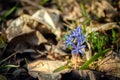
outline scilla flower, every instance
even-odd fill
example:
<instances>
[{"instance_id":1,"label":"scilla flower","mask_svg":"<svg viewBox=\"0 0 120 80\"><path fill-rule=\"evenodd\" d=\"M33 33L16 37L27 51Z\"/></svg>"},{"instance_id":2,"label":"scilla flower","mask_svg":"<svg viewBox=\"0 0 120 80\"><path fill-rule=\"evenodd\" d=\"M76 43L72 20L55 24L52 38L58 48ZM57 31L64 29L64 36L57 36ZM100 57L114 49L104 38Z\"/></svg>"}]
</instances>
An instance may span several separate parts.
<instances>
[{"instance_id":1,"label":"scilla flower","mask_svg":"<svg viewBox=\"0 0 120 80\"><path fill-rule=\"evenodd\" d=\"M66 47L71 46L72 48L72 52L71 50L72 56L72 61L74 65L75 63L74 68L76 69L78 65L79 60L78 62L79 55L78 57L79 54L83 54L83 53L82 49L85 48L85 45L83 45L86 40L85 37L86 36L82 34L82 30L80 26L79 27L78 26L76 30L72 30L71 34L64 37L66 38L65 44L66 42Z\"/></svg>"},{"instance_id":2,"label":"scilla flower","mask_svg":"<svg viewBox=\"0 0 120 80\"><path fill-rule=\"evenodd\" d=\"M82 30L80 26L78 27L77 28L77 29L72 31L71 34L65 37L66 39L65 44L66 42L66 47L71 46L72 46L73 50L72 51L73 54L82 54L82 52L83 54L82 49L85 48L85 45L82 44L86 41L85 37L86 36L82 34Z\"/></svg>"}]
</instances>

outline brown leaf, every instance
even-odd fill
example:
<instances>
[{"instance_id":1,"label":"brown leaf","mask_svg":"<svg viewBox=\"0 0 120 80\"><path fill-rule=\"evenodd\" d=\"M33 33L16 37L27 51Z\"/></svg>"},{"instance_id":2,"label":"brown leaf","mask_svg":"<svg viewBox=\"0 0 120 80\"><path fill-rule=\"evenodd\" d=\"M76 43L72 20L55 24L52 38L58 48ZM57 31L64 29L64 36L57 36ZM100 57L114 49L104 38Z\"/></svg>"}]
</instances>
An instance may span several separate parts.
<instances>
[{"instance_id":1,"label":"brown leaf","mask_svg":"<svg viewBox=\"0 0 120 80\"><path fill-rule=\"evenodd\" d=\"M90 26L86 28L87 34L92 33L90 32L101 31L106 31L114 29L118 29L120 33L120 27L116 24L118 23L113 22L112 23L108 23L104 24L94 27L90 27Z\"/></svg>"},{"instance_id":2,"label":"brown leaf","mask_svg":"<svg viewBox=\"0 0 120 80\"><path fill-rule=\"evenodd\" d=\"M44 33L48 32L48 31L55 34L57 37L58 38L60 38L61 32L60 28L62 27L62 26L59 20L60 12L58 10L54 10L48 9L42 8L44 9L41 9L32 15L33 18L37 21L45 25L46 27L45 26L46 31ZM40 27L37 28L40 30Z\"/></svg>"},{"instance_id":3,"label":"brown leaf","mask_svg":"<svg viewBox=\"0 0 120 80\"><path fill-rule=\"evenodd\" d=\"M117 12L109 2L105 0L101 1L92 1L91 11L99 17L114 17L117 13Z\"/></svg>"},{"instance_id":4,"label":"brown leaf","mask_svg":"<svg viewBox=\"0 0 120 80\"><path fill-rule=\"evenodd\" d=\"M71 70L73 71L62 74L62 80L99 80L101 76L101 73L95 72L97 71L85 70Z\"/></svg>"},{"instance_id":5,"label":"brown leaf","mask_svg":"<svg viewBox=\"0 0 120 80\"><path fill-rule=\"evenodd\" d=\"M100 62L98 63L100 63L99 66L99 70L106 73L106 75L109 75L120 78L120 73L119 75L120 69L120 54L118 54L114 52L113 53L112 51L108 53L105 59L104 59Z\"/></svg>"},{"instance_id":6,"label":"brown leaf","mask_svg":"<svg viewBox=\"0 0 120 80\"><path fill-rule=\"evenodd\" d=\"M59 3L63 10L63 16L64 20L76 20L80 17L82 17L82 13L81 12L80 7L76 0L67 0L66 2L62 1L60 2L62 3Z\"/></svg>"},{"instance_id":7,"label":"brown leaf","mask_svg":"<svg viewBox=\"0 0 120 80\"><path fill-rule=\"evenodd\" d=\"M5 76L1 75L0 76L0 80L7 80L7 78Z\"/></svg>"},{"instance_id":8,"label":"brown leaf","mask_svg":"<svg viewBox=\"0 0 120 80\"><path fill-rule=\"evenodd\" d=\"M61 61L57 61L45 60L38 60L36 61L35 61L27 65L28 69L30 75L34 77L38 77L39 79L40 80L58 80L59 77L56 77L60 75L59 73L53 73L54 70L66 64L66 60L65 62Z\"/></svg>"},{"instance_id":9,"label":"brown leaf","mask_svg":"<svg viewBox=\"0 0 120 80\"><path fill-rule=\"evenodd\" d=\"M48 42L47 41L42 35L39 31L35 31L28 34L25 34L20 36L14 37L16 38L12 39L10 43L11 43L12 47L15 47L16 52L17 50L21 51L25 51L23 50L30 48L34 48L36 46L40 45L42 43Z\"/></svg>"},{"instance_id":10,"label":"brown leaf","mask_svg":"<svg viewBox=\"0 0 120 80\"><path fill-rule=\"evenodd\" d=\"M20 35L27 34L32 32L36 30L33 28L31 28L31 26L34 27L38 24L36 22L36 25L34 24L35 22L34 18L33 20L31 16L27 15L22 15L24 16L21 16L16 19L9 24L7 29L6 32L8 40L9 41L16 37Z\"/></svg>"}]
</instances>

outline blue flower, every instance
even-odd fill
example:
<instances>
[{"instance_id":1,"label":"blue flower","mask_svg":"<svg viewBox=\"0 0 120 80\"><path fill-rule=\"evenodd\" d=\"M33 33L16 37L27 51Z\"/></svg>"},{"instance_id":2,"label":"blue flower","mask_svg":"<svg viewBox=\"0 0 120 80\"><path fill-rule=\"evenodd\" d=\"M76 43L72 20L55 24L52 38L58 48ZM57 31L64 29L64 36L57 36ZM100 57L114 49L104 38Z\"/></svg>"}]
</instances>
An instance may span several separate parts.
<instances>
[{"instance_id":1,"label":"blue flower","mask_svg":"<svg viewBox=\"0 0 120 80\"><path fill-rule=\"evenodd\" d=\"M65 42L66 46L67 47L71 45L74 46L76 45L73 43L73 38L69 36L65 36L66 40Z\"/></svg>"},{"instance_id":2,"label":"blue flower","mask_svg":"<svg viewBox=\"0 0 120 80\"><path fill-rule=\"evenodd\" d=\"M81 36L77 37L76 42L79 44L77 45L81 45L86 41L85 36Z\"/></svg>"},{"instance_id":3,"label":"blue flower","mask_svg":"<svg viewBox=\"0 0 120 80\"><path fill-rule=\"evenodd\" d=\"M84 46L83 44L86 40L84 35L82 33L82 29L79 25L79 28L78 26L76 30L72 30L71 34L67 36L66 37L66 42L65 40L66 46L67 48L70 44L73 48L72 53L78 54L82 53L81 54L83 53L82 49L85 48L85 44Z\"/></svg>"},{"instance_id":4,"label":"blue flower","mask_svg":"<svg viewBox=\"0 0 120 80\"><path fill-rule=\"evenodd\" d=\"M80 26L78 27L77 28L77 29L72 31L72 33L70 35L71 37L75 37L76 38L81 36L82 34L82 30Z\"/></svg>"},{"instance_id":5,"label":"blue flower","mask_svg":"<svg viewBox=\"0 0 120 80\"><path fill-rule=\"evenodd\" d=\"M72 54L83 54L83 53L82 49L85 48L85 45L81 45L80 47L77 43L77 45L74 49L73 51L72 49Z\"/></svg>"}]
</instances>

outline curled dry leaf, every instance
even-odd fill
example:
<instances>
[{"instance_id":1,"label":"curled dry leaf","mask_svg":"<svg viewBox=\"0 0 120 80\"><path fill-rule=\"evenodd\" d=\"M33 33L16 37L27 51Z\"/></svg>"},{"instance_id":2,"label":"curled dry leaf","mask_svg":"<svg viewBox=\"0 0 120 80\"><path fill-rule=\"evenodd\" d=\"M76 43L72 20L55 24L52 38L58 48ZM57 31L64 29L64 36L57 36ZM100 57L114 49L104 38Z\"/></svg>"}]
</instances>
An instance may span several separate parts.
<instances>
[{"instance_id":1,"label":"curled dry leaf","mask_svg":"<svg viewBox=\"0 0 120 80\"><path fill-rule=\"evenodd\" d=\"M58 39L59 38L60 38L61 33L60 29L60 26L63 26L61 25L58 26L59 20L59 15L56 14L51 12L51 13L49 12L44 8L38 11L34 14L31 16L27 15L23 15L11 22L10 25L7 26L9 26L6 31L7 35L7 37L9 41L16 37L20 35L29 34L30 32L38 30L39 31L43 34L47 33L51 33L56 35ZM57 25L58 27L58 28L56 27Z\"/></svg>"},{"instance_id":2,"label":"curled dry leaf","mask_svg":"<svg viewBox=\"0 0 120 80\"><path fill-rule=\"evenodd\" d=\"M31 16L34 18L35 18L35 20L47 26L45 28L47 32L50 31L50 32L55 34L57 37L58 38L60 38L61 33L60 26L62 29L62 25L61 25L59 20L60 12L58 10L54 10L54 11L50 9L42 9L36 12L36 13ZM41 27L37 28L40 29L40 28Z\"/></svg>"},{"instance_id":3,"label":"curled dry leaf","mask_svg":"<svg viewBox=\"0 0 120 80\"><path fill-rule=\"evenodd\" d=\"M111 18L117 15L117 12L109 2L106 1L108 0L103 0L101 1L92 1L91 8L91 12L95 14L99 17L107 17Z\"/></svg>"},{"instance_id":4,"label":"curled dry leaf","mask_svg":"<svg viewBox=\"0 0 120 80\"><path fill-rule=\"evenodd\" d=\"M31 47L33 47L41 44L42 43L48 42L47 41L42 35L39 31L34 31L36 32L32 32L28 34L23 34L25 35L18 36L11 40L12 45L15 47L15 50L23 51L28 48Z\"/></svg>"},{"instance_id":5,"label":"curled dry leaf","mask_svg":"<svg viewBox=\"0 0 120 80\"><path fill-rule=\"evenodd\" d=\"M97 27L90 27L90 26L86 28L87 34L92 33L90 32L100 31L104 31L111 30L115 28L119 30L120 33L120 27L116 24L118 23L113 23L115 22L111 23L107 23Z\"/></svg>"},{"instance_id":6,"label":"curled dry leaf","mask_svg":"<svg viewBox=\"0 0 120 80\"><path fill-rule=\"evenodd\" d=\"M119 75L120 69L120 54L118 53L116 53L112 51L111 51L107 53L106 58L105 58L100 62L99 63L99 69L101 72L105 72L107 74L105 75L110 75L111 76L120 78L120 73Z\"/></svg>"},{"instance_id":7,"label":"curled dry leaf","mask_svg":"<svg viewBox=\"0 0 120 80\"><path fill-rule=\"evenodd\" d=\"M95 71L87 70L79 70L79 74L82 78L84 80L98 80L101 76L101 74ZM87 76L88 76L88 77L87 78Z\"/></svg>"},{"instance_id":8,"label":"curled dry leaf","mask_svg":"<svg viewBox=\"0 0 120 80\"><path fill-rule=\"evenodd\" d=\"M35 21L31 16L27 15L23 15L18 18L14 20L9 24L7 29L6 31L7 37L9 44L6 49L5 51L5 55L8 54L14 53L12 52L15 51L20 51L22 52L26 49L34 48L33 49L35 48L33 47L40 45L42 43L48 42L47 41L41 33L41 32L35 29L38 25L42 25L38 23L40 22Z\"/></svg>"},{"instance_id":9,"label":"curled dry leaf","mask_svg":"<svg viewBox=\"0 0 120 80\"><path fill-rule=\"evenodd\" d=\"M97 71L85 70L78 70L80 71L76 70L71 70L73 71L62 74L62 79L60 80L100 80L101 74L102 73L95 72Z\"/></svg>"},{"instance_id":10,"label":"curled dry leaf","mask_svg":"<svg viewBox=\"0 0 120 80\"><path fill-rule=\"evenodd\" d=\"M65 52L65 47L66 49L64 42L62 41L58 41L57 45L45 45L46 50L48 51L48 56L46 57L51 57L49 56L53 57L53 58L58 60L59 58L61 60L65 58L65 56L69 55Z\"/></svg>"},{"instance_id":11,"label":"curled dry leaf","mask_svg":"<svg viewBox=\"0 0 120 80\"><path fill-rule=\"evenodd\" d=\"M1 75L0 76L0 80L7 80L7 78L5 76Z\"/></svg>"},{"instance_id":12,"label":"curled dry leaf","mask_svg":"<svg viewBox=\"0 0 120 80\"><path fill-rule=\"evenodd\" d=\"M80 7L76 0L68 0L64 1L60 1L59 4L62 8L63 10L63 16L64 20L76 20L81 17L82 17L82 13L81 12Z\"/></svg>"},{"instance_id":13,"label":"curled dry leaf","mask_svg":"<svg viewBox=\"0 0 120 80\"><path fill-rule=\"evenodd\" d=\"M60 78L60 73L53 73L54 70L66 64L68 62L64 61L66 62L61 61L57 61L43 60L39 60L35 61L27 65L28 69L30 75L36 78L37 76L39 79L40 80L58 80L59 76Z\"/></svg>"},{"instance_id":14,"label":"curled dry leaf","mask_svg":"<svg viewBox=\"0 0 120 80\"><path fill-rule=\"evenodd\" d=\"M6 31L7 36L8 40L9 41L10 41L14 38L21 35L28 34L35 31L35 28L38 24L39 23L35 21L31 16L27 15L23 15L21 16L10 23L10 25L8 25L8 27Z\"/></svg>"}]
</instances>

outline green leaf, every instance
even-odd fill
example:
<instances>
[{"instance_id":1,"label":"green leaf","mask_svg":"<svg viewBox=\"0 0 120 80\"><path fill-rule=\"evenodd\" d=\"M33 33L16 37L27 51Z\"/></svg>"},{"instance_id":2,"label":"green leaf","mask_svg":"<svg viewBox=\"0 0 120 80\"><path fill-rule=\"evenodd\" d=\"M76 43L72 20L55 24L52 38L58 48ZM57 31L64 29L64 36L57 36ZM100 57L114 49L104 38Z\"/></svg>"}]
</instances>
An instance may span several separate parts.
<instances>
[{"instance_id":1,"label":"green leaf","mask_svg":"<svg viewBox=\"0 0 120 80\"><path fill-rule=\"evenodd\" d=\"M112 28L112 36L114 42L116 39L116 33Z\"/></svg>"},{"instance_id":2,"label":"green leaf","mask_svg":"<svg viewBox=\"0 0 120 80\"><path fill-rule=\"evenodd\" d=\"M69 68L69 66L65 65L63 66L62 66L58 68L53 71L54 73L57 72L61 71L65 69Z\"/></svg>"},{"instance_id":3,"label":"green leaf","mask_svg":"<svg viewBox=\"0 0 120 80\"><path fill-rule=\"evenodd\" d=\"M44 5L48 3L49 0L41 0L40 5Z\"/></svg>"},{"instance_id":4,"label":"green leaf","mask_svg":"<svg viewBox=\"0 0 120 80\"><path fill-rule=\"evenodd\" d=\"M97 59L102 55L106 53L112 49L107 49L103 51L101 55L101 53L98 53L92 57L81 66L80 69L86 69L89 65L91 63Z\"/></svg>"},{"instance_id":5,"label":"green leaf","mask_svg":"<svg viewBox=\"0 0 120 80\"><path fill-rule=\"evenodd\" d=\"M0 47L5 48L6 47L6 43L5 42L0 35L0 42L1 46Z\"/></svg>"},{"instance_id":6,"label":"green leaf","mask_svg":"<svg viewBox=\"0 0 120 80\"><path fill-rule=\"evenodd\" d=\"M16 65L3 65L5 66L0 66L0 69L12 68L18 68L20 66Z\"/></svg>"},{"instance_id":7,"label":"green leaf","mask_svg":"<svg viewBox=\"0 0 120 80\"><path fill-rule=\"evenodd\" d=\"M20 66L17 65L5 65L5 67L12 68L12 67L16 68Z\"/></svg>"},{"instance_id":8,"label":"green leaf","mask_svg":"<svg viewBox=\"0 0 120 80\"><path fill-rule=\"evenodd\" d=\"M86 11L84 6L82 2L80 6L81 7L83 18L84 16L85 20L84 24L86 24L90 23L91 20L87 12Z\"/></svg>"},{"instance_id":9,"label":"green leaf","mask_svg":"<svg viewBox=\"0 0 120 80\"><path fill-rule=\"evenodd\" d=\"M79 5L81 6L82 14L84 17L88 18L88 15L83 4Z\"/></svg>"},{"instance_id":10,"label":"green leaf","mask_svg":"<svg viewBox=\"0 0 120 80\"><path fill-rule=\"evenodd\" d=\"M8 12L6 12L2 17L1 19L0 17L0 23L9 16L17 9L17 6L12 7Z\"/></svg>"}]
</instances>

